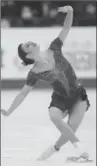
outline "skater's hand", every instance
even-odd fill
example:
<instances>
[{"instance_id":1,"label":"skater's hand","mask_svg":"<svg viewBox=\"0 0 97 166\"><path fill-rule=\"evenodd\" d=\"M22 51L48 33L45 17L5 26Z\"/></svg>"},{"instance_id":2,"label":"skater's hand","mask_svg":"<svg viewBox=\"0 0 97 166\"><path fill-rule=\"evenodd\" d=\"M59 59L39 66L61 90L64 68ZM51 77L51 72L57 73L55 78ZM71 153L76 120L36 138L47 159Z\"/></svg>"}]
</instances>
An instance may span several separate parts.
<instances>
[{"instance_id":1,"label":"skater's hand","mask_svg":"<svg viewBox=\"0 0 97 166\"><path fill-rule=\"evenodd\" d=\"M60 7L58 8L58 12L61 12L66 13L70 11L73 11L73 8L70 6L63 6L65 7Z\"/></svg>"},{"instance_id":2,"label":"skater's hand","mask_svg":"<svg viewBox=\"0 0 97 166\"><path fill-rule=\"evenodd\" d=\"M7 116L11 115L10 114L9 112L3 109L1 109L1 111L2 115Z\"/></svg>"}]
</instances>

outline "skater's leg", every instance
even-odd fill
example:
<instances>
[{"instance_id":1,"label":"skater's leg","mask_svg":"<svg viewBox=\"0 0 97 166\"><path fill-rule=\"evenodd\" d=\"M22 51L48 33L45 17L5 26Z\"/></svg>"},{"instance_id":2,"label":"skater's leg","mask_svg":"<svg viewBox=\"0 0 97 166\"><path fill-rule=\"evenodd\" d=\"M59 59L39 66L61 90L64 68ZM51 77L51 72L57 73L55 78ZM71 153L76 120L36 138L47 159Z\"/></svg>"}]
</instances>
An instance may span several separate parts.
<instances>
[{"instance_id":1,"label":"skater's leg","mask_svg":"<svg viewBox=\"0 0 97 166\"><path fill-rule=\"evenodd\" d=\"M69 109L70 115L69 113L68 125L72 128L73 132L76 132L82 121L85 113L86 109L87 106L85 101L78 101L73 107L70 111ZM61 134L60 138L59 138L55 144L56 149L60 149L63 145L67 143L69 140L70 139L66 138L67 137L63 135L65 134Z\"/></svg>"}]
</instances>

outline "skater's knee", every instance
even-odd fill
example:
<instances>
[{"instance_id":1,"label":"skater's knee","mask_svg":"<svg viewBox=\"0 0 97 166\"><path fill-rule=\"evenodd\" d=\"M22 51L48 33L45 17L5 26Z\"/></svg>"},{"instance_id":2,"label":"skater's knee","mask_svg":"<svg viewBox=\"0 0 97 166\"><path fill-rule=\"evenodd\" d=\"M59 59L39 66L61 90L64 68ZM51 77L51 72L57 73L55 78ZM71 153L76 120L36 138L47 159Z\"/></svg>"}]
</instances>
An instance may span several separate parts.
<instances>
[{"instance_id":1,"label":"skater's knee","mask_svg":"<svg viewBox=\"0 0 97 166\"><path fill-rule=\"evenodd\" d=\"M68 124L72 129L75 133L76 132L78 128L78 124L75 122L69 121Z\"/></svg>"}]
</instances>

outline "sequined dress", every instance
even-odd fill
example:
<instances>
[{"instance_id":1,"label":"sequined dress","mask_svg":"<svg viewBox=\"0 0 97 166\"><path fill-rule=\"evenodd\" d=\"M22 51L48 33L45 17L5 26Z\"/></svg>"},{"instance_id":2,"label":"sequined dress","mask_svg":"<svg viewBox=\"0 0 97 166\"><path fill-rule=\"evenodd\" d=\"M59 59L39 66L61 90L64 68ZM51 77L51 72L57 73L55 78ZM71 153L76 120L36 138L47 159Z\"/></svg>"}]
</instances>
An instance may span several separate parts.
<instances>
[{"instance_id":1,"label":"sequined dress","mask_svg":"<svg viewBox=\"0 0 97 166\"><path fill-rule=\"evenodd\" d=\"M62 45L63 45L62 41L58 38L56 38L51 44L49 48L50 49L53 51L54 61L55 59L55 66L53 70L46 71L38 73L37 74L31 71L29 71L27 79L27 85L34 86L39 80L43 80L49 83L52 87L54 92L53 93L53 97L55 94L58 95L65 99L63 100L67 103L71 102L72 100L72 104L78 97L78 96L83 95L83 96L86 100L87 96L86 91L80 83L73 69L73 68L66 58L63 56L62 51ZM68 108L68 103L67 105Z\"/></svg>"}]
</instances>

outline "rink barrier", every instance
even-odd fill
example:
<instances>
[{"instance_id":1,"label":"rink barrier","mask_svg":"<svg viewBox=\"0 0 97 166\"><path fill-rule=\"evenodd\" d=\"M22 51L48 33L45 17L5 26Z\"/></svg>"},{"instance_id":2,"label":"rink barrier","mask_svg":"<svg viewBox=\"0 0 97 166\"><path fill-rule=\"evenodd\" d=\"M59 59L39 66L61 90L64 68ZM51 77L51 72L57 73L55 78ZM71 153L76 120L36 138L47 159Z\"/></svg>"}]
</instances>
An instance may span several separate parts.
<instances>
[{"instance_id":1,"label":"rink barrier","mask_svg":"<svg viewBox=\"0 0 97 166\"><path fill-rule=\"evenodd\" d=\"M13 89L11 90L18 89L19 89L23 87L26 81L22 79L20 80L2 80L1 84L1 88L2 90L6 90ZM85 78L81 79L81 83L87 88L96 88L96 79L95 78L93 79L94 78L90 79L92 78L83 79ZM40 90L39 89L41 90L42 89L51 89L51 86L48 84L41 81L35 85L34 89Z\"/></svg>"}]
</instances>

